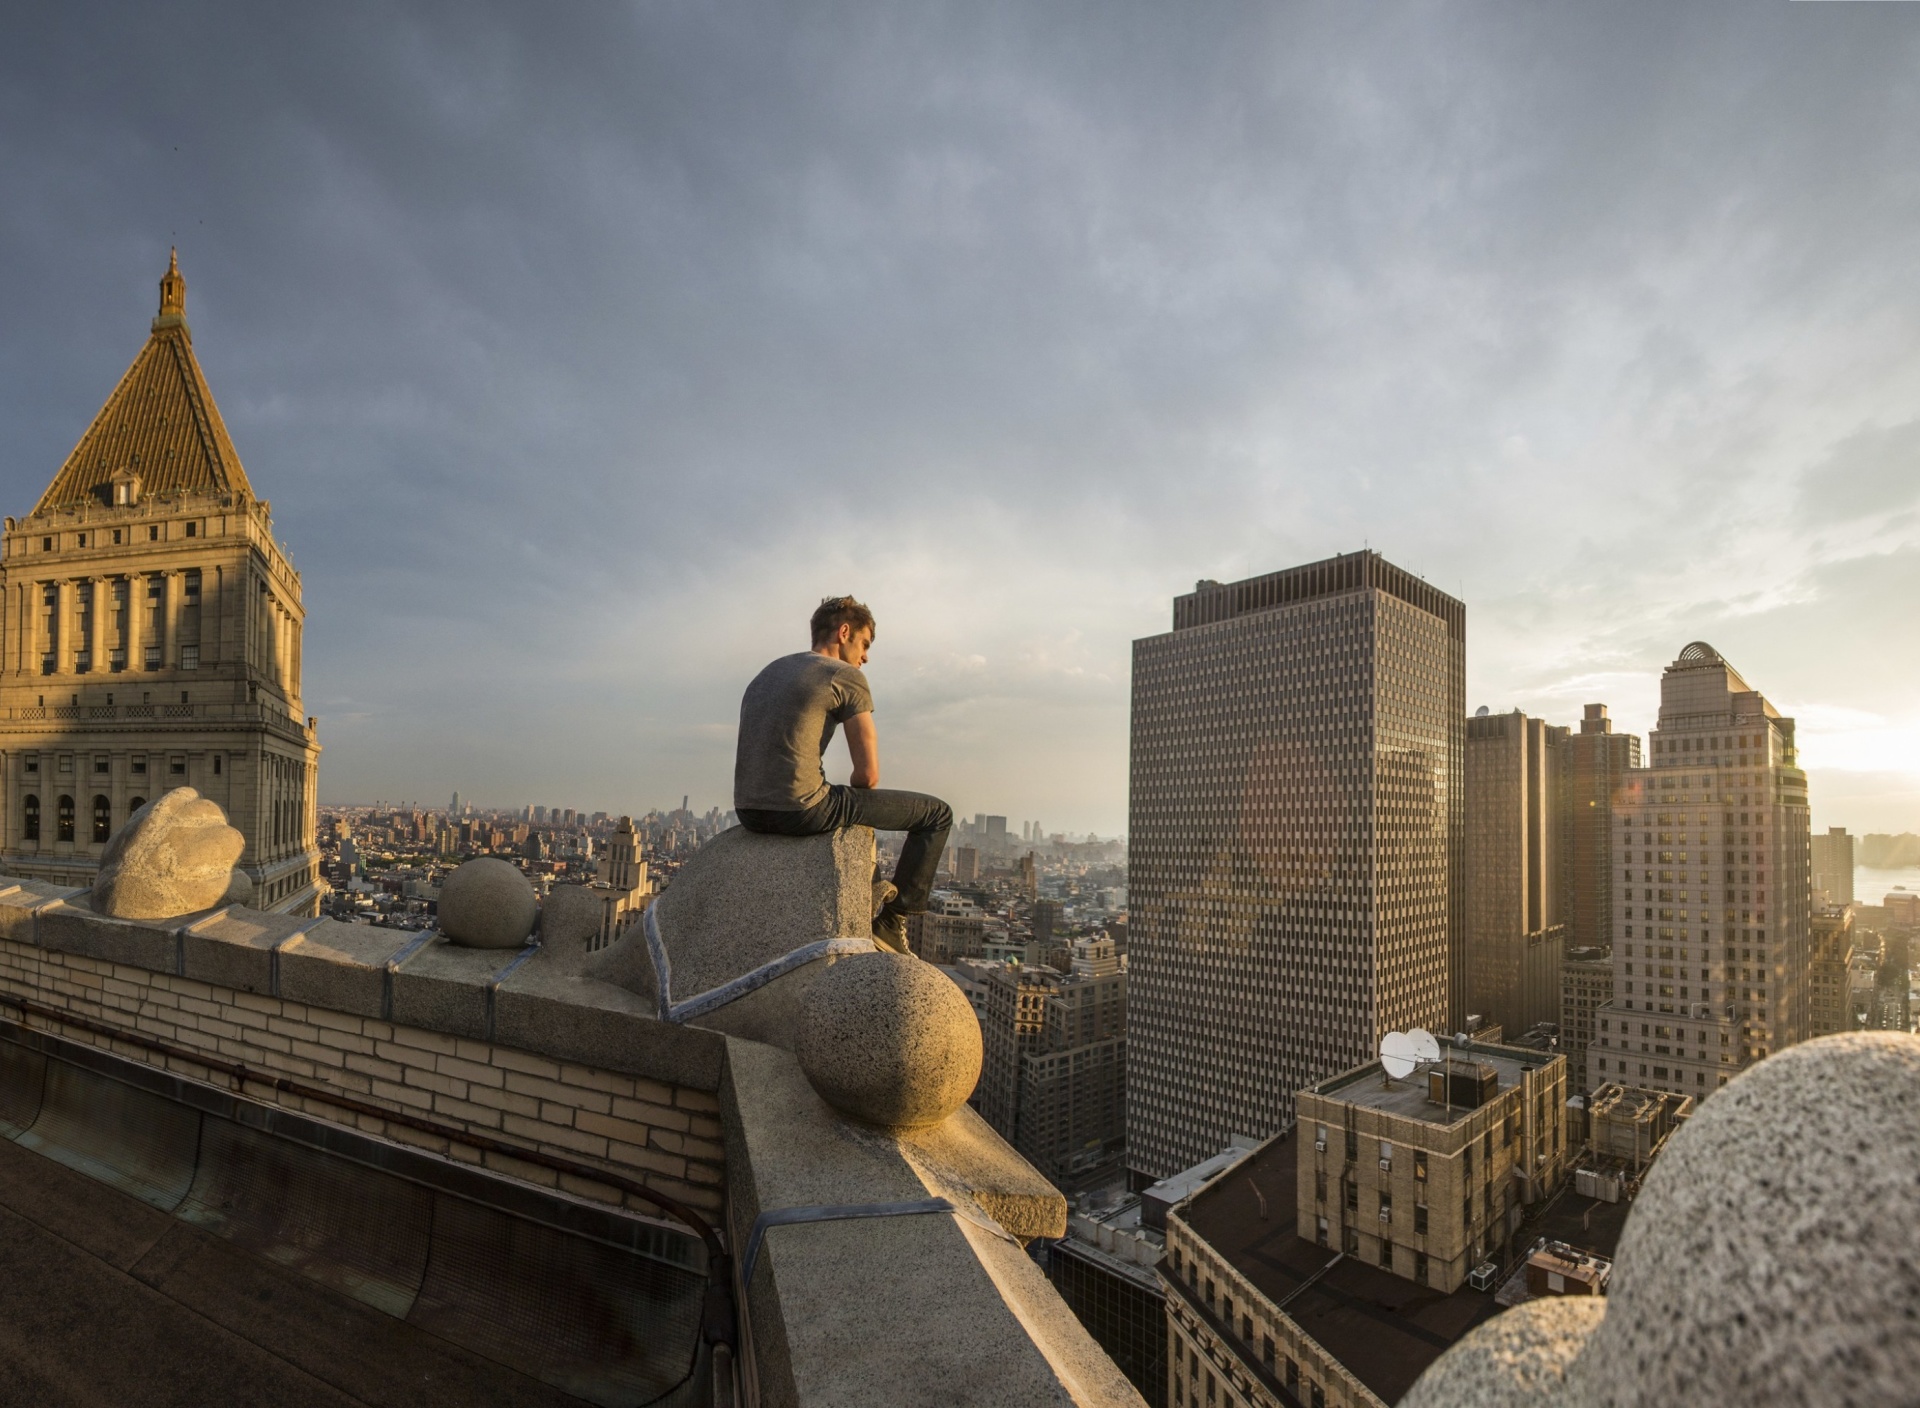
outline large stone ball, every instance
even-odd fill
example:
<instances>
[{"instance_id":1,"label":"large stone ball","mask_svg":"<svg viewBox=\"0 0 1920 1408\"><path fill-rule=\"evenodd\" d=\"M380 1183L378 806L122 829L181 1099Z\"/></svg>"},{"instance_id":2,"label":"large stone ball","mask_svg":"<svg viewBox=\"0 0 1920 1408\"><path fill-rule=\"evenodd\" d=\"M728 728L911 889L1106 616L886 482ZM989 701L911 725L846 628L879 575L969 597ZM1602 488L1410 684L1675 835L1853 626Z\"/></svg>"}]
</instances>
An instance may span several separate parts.
<instances>
[{"instance_id":1,"label":"large stone ball","mask_svg":"<svg viewBox=\"0 0 1920 1408\"><path fill-rule=\"evenodd\" d=\"M965 1102L978 1081L983 1056L979 1025L965 994L937 968L909 955L877 952L839 960L816 979L805 997L796 1054L813 1088L836 1110L868 1123L898 1131L937 1125Z\"/></svg>"},{"instance_id":2,"label":"large stone ball","mask_svg":"<svg viewBox=\"0 0 1920 1408\"><path fill-rule=\"evenodd\" d=\"M1799 1044L1755 1066L1704 1102L1656 1161L1622 1234L1605 1315L1567 1371L1568 1403L1594 1408L1644 1404L1735 1403L1754 1408L1822 1403L1869 1405L1913 1403L1920 1378L1920 1265L1915 1229L1920 1227L1920 1037L1878 1031L1834 1036Z\"/></svg>"},{"instance_id":3,"label":"large stone ball","mask_svg":"<svg viewBox=\"0 0 1920 1408\"><path fill-rule=\"evenodd\" d=\"M452 943L477 948L513 948L523 945L532 931L539 909L531 882L514 866L497 858L481 857L464 862L443 883L438 904L438 928Z\"/></svg>"}]
</instances>

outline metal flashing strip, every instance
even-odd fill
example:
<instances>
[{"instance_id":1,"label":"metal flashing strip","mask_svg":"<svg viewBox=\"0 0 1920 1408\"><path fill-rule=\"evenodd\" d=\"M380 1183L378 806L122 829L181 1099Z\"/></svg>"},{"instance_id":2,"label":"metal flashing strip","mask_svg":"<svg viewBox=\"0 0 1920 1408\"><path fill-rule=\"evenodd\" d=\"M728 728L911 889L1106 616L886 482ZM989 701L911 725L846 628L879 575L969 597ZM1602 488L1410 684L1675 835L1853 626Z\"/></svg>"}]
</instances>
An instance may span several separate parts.
<instances>
[{"instance_id":1,"label":"metal flashing strip","mask_svg":"<svg viewBox=\"0 0 1920 1408\"><path fill-rule=\"evenodd\" d=\"M485 1039L490 1043L495 1040L496 1022L496 996L499 989L518 967L539 951L541 944L538 938L529 940L516 957L489 979L485 986Z\"/></svg>"},{"instance_id":2,"label":"metal flashing strip","mask_svg":"<svg viewBox=\"0 0 1920 1408\"><path fill-rule=\"evenodd\" d=\"M383 966L382 995L382 1018L391 1021L393 1008L393 979L398 970L440 932L436 928L422 931L389 957Z\"/></svg>"},{"instance_id":3,"label":"metal flashing strip","mask_svg":"<svg viewBox=\"0 0 1920 1408\"><path fill-rule=\"evenodd\" d=\"M843 937L820 940L804 945L693 997L675 1003L671 989L671 963L655 919L655 906L648 906L643 918L643 928L656 975L660 1020L680 1023L707 1013L747 995L819 957L875 952L878 947L871 938Z\"/></svg>"},{"instance_id":4,"label":"metal flashing strip","mask_svg":"<svg viewBox=\"0 0 1920 1408\"><path fill-rule=\"evenodd\" d=\"M962 1206L942 1196L929 1199L872 1204L803 1206L762 1212L753 1223L741 1264L741 1284L744 1289L750 1285L766 1232L773 1227L822 1222L937 1213L949 1213L967 1220L996 1236L1018 1245L1018 1239L984 1213Z\"/></svg>"}]
</instances>

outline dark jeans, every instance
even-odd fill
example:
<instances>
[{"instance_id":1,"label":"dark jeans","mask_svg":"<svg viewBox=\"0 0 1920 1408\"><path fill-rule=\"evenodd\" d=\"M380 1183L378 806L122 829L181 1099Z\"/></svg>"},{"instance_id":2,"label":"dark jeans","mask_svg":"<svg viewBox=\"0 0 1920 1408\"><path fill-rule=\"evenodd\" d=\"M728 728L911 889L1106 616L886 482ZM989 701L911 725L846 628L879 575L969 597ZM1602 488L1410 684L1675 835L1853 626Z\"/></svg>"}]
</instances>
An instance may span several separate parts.
<instances>
[{"instance_id":1,"label":"dark jeans","mask_svg":"<svg viewBox=\"0 0 1920 1408\"><path fill-rule=\"evenodd\" d=\"M883 789L858 789L832 784L826 799L804 811L739 810L740 823L751 831L792 836L816 835L860 824L877 830L907 833L893 881L900 894L886 908L900 914L924 914L953 819L949 805L935 797L906 791Z\"/></svg>"}]
</instances>

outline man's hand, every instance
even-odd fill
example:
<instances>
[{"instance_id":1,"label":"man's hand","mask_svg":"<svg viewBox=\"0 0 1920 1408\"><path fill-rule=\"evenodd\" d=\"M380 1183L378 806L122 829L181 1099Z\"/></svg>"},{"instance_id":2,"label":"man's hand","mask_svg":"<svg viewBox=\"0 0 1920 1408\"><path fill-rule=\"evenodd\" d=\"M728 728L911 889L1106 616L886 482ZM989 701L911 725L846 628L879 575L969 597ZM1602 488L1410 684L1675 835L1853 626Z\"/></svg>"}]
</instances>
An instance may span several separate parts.
<instances>
[{"instance_id":1,"label":"man's hand","mask_svg":"<svg viewBox=\"0 0 1920 1408\"><path fill-rule=\"evenodd\" d=\"M852 762L850 785L857 789L877 788L880 777L877 736L872 712L863 712L848 719L844 726L847 743Z\"/></svg>"}]
</instances>

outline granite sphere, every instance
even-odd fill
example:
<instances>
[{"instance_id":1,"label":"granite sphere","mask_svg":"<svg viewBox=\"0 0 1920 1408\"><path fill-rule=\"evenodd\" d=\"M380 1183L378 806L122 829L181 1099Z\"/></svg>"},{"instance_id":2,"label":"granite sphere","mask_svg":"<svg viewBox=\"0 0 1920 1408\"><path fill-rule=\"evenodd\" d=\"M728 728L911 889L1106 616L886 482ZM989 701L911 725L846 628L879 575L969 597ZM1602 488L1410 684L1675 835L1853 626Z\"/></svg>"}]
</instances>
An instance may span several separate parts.
<instances>
[{"instance_id":1,"label":"granite sphere","mask_svg":"<svg viewBox=\"0 0 1920 1408\"><path fill-rule=\"evenodd\" d=\"M813 1088L836 1110L868 1123L897 1131L938 1125L966 1101L978 1081L983 1056L979 1024L964 993L938 969L910 955L876 951L836 961L813 982L805 998L796 1055Z\"/></svg>"},{"instance_id":2,"label":"granite sphere","mask_svg":"<svg viewBox=\"0 0 1920 1408\"><path fill-rule=\"evenodd\" d=\"M1738 1403L1753 1408L1820 1403L1910 1405L1920 1382L1920 1123L1920 1038L1904 1033L1860 1032L1810 1040L1762 1061L1704 1102L1656 1161L1621 1237L1605 1316L1567 1371L1568 1401L1586 1408L1681 1402Z\"/></svg>"},{"instance_id":3,"label":"granite sphere","mask_svg":"<svg viewBox=\"0 0 1920 1408\"><path fill-rule=\"evenodd\" d=\"M530 881L514 866L497 858L481 857L464 862L443 883L438 904L438 928L453 944L481 948L512 948L522 946L532 932L538 913L538 902Z\"/></svg>"}]
</instances>

